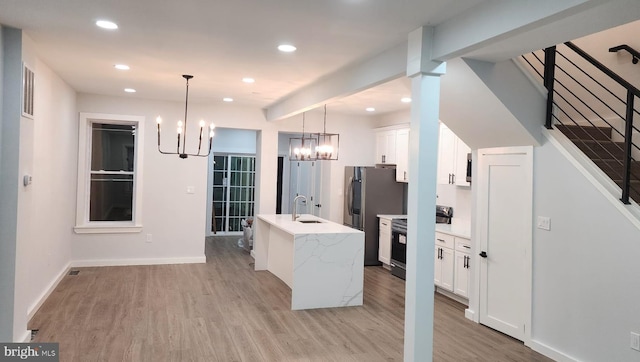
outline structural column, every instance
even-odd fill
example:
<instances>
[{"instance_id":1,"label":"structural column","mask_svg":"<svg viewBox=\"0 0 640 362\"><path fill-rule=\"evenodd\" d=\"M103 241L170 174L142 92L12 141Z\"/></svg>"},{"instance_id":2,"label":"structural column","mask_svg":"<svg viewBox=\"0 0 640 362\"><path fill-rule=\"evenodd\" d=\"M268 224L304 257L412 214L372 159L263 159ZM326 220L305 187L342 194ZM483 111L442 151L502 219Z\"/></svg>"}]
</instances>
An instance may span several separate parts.
<instances>
[{"instance_id":1,"label":"structural column","mask_svg":"<svg viewBox=\"0 0 640 362\"><path fill-rule=\"evenodd\" d=\"M435 226L435 216L439 117L440 77L445 71L445 63L431 60L432 27L422 27L409 34L407 65L407 75L412 81L412 96L409 156L409 170L408 199L407 262L405 312L404 361L432 361L433 355L434 270Z\"/></svg>"}]
</instances>

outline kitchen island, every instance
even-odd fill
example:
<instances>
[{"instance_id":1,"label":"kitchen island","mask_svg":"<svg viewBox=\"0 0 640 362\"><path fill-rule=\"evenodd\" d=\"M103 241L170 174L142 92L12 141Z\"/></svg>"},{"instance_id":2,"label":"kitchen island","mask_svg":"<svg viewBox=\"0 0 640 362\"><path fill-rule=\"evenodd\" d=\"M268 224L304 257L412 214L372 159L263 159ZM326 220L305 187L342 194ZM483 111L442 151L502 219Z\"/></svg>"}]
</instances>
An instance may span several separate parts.
<instances>
[{"instance_id":1,"label":"kitchen island","mask_svg":"<svg viewBox=\"0 0 640 362\"><path fill-rule=\"evenodd\" d=\"M254 225L254 244L255 270L268 270L292 289L291 310L334 307L357 306L363 304L364 244L364 232L310 215L302 215L294 222L291 215L262 215L257 215Z\"/></svg>"}]
</instances>

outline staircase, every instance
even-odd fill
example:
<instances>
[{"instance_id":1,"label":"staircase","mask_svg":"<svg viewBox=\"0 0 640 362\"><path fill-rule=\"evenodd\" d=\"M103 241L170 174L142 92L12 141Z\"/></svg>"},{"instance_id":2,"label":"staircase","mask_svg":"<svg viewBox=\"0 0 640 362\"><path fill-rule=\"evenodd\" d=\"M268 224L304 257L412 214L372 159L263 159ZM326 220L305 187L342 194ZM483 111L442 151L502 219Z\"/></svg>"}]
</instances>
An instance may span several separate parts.
<instances>
[{"instance_id":1,"label":"staircase","mask_svg":"<svg viewBox=\"0 0 640 362\"><path fill-rule=\"evenodd\" d=\"M521 57L525 64L542 79L547 92L547 117L545 125L548 129L555 128L565 135L610 178L621 188L621 201L626 204L633 200L640 205L640 147L638 143L640 131L633 123L634 115L639 119L635 122L640 125L640 112L634 104L639 104L640 90L622 78L571 42L541 50ZM614 52L616 47L609 50Z\"/></svg>"},{"instance_id":2,"label":"staircase","mask_svg":"<svg viewBox=\"0 0 640 362\"><path fill-rule=\"evenodd\" d=\"M623 177L624 173L624 142L614 142L612 139L612 127L569 125L556 124L555 128L562 132L570 140L606 174L619 186L622 188ZM640 204L640 161L631 161L631 173L629 197Z\"/></svg>"}]
</instances>

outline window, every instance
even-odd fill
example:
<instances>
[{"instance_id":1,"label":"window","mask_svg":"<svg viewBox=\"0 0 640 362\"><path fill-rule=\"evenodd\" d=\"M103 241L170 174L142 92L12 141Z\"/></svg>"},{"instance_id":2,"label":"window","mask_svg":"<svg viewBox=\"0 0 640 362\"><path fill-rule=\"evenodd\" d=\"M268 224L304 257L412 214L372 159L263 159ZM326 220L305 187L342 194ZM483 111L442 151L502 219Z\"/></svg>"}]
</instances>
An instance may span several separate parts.
<instances>
[{"instance_id":1,"label":"window","mask_svg":"<svg viewBox=\"0 0 640 362\"><path fill-rule=\"evenodd\" d=\"M82 233L138 232L142 230L141 220L141 183L143 132L144 117L101 114L81 113L80 118L78 176L78 200L75 232Z\"/></svg>"}]
</instances>

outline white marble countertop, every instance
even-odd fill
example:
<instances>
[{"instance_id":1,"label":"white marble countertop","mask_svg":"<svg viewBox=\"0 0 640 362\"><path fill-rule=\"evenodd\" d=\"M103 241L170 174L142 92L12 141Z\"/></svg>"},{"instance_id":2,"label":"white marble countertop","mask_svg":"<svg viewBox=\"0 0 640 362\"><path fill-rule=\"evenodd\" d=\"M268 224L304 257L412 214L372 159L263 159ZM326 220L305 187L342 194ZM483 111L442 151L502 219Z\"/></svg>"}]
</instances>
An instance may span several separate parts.
<instances>
[{"instance_id":1,"label":"white marble countertop","mask_svg":"<svg viewBox=\"0 0 640 362\"><path fill-rule=\"evenodd\" d=\"M362 231L327 220L315 216L310 214L303 214L295 221L292 220L292 214L260 214L256 217L278 228L283 231L292 235L309 234L352 234L363 233ZM322 222L320 223L303 223L299 220L317 220Z\"/></svg>"},{"instance_id":2,"label":"white marble countertop","mask_svg":"<svg viewBox=\"0 0 640 362\"><path fill-rule=\"evenodd\" d=\"M378 214L377 217L380 218L392 220L393 219L406 219L407 217L407 215L398 215L382 214Z\"/></svg>"},{"instance_id":3,"label":"white marble countertop","mask_svg":"<svg viewBox=\"0 0 640 362\"><path fill-rule=\"evenodd\" d=\"M461 226L453 224L436 224L435 231L443 233L452 235L458 237L469 239L471 239L469 227L465 226Z\"/></svg>"}]
</instances>

